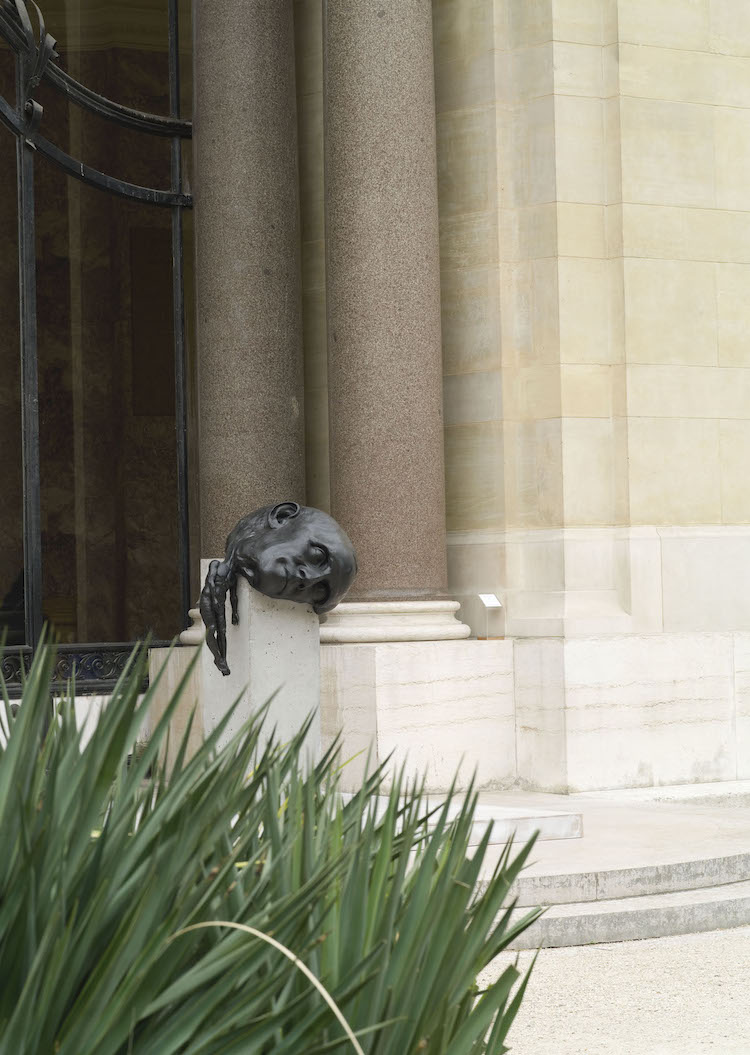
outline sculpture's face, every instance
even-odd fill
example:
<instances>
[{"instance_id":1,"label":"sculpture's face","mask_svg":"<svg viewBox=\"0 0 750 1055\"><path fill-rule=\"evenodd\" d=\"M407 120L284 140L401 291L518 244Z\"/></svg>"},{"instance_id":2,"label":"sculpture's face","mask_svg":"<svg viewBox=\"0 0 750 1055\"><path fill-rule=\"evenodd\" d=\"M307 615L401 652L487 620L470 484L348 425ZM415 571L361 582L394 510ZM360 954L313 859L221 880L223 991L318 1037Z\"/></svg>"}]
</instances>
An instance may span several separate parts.
<instances>
[{"instance_id":1,"label":"sculpture's face","mask_svg":"<svg viewBox=\"0 0 750 1055\"><path fill-rule=\"evenodd\" d=\"M331 610L344 596L356 576L357 566L354 550L348 537L331 517L319 510L290 503L274 506L268 514L267 529L257 533L252 540L252 554L247 550L254 588L267 596L311 604L318 614Z\"/></svg>"}]
</instances>

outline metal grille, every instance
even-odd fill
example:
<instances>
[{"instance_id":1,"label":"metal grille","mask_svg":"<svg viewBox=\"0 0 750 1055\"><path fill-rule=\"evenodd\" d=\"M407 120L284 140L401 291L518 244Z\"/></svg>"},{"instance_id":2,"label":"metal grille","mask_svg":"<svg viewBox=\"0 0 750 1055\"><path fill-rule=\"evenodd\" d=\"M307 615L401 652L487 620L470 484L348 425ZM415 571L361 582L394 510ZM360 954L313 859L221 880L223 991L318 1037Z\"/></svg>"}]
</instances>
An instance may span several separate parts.
<instances>
[{"instance_id":1,"label":"metal grille","mask_svg":"<svg viewBox=\"0 0 750 1055\"><path fill-rule=\"evenodd\" d=\"M43 13L33 0L0 0L0 34L15 54L15 102L0 97L0 121L15 135L18 197L18 245L24 510L24 613L26 646L5 650L1 658L3 676L12 694L20 688L22 677L42 633L42 546L34 188L35 155L39 154L77 180L114 195L171 210L173 309L173 328L175 348L175 404L180 586L183 613L189 611L189 566L185 307L183 261L183 209L192 207L191 195L183 193L181 140L192 137L191 122L181 119L178 0L168 0L169 116L150 114L113 102L75 80L57 64L56 42L46 30ZM76 105L122 127L171 140L171 176L169 189L138 186L100 171L71 156L42 135L44 111L34 94L43 79ZM75 673L78 692L104 692L116 681L133 643L107 643L60 646L57 676L61 681Z\"/></svg>"}]
</instances>

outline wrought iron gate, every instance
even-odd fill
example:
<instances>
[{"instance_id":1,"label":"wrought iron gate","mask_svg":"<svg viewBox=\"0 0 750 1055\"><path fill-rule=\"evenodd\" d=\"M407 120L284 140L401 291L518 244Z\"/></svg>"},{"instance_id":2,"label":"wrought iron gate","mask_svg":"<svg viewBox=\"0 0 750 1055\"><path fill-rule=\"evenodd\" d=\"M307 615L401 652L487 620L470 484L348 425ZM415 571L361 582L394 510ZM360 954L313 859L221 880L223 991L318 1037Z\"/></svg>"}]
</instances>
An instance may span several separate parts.
<instances>
[{"instance_id":1,"label":"wrought iron gate","mask_svg":"<svg viewBox=\"0 0 750 1055\"><path fill-rule=\"evenodd\" d=\"M180 116L180 72L178 0L168 0L169 117L145 113L108 99L75 80L57 63L56 40L46 31L44 17L33 0L0 0L0 33L15 55L15 101L0 97L0 121L15 135L18 197L18 260L20 299L21 413L23 464L23 569L25 644L19 648L6 648L2 657L2 673L11 691L19 688L23 669L28 664L42 632L42 530L41 509L34 178L35 156L40 155L72 177L112 195L171 210L171 228L177 482L177 516L179 524L182 611L189 609L189 564L185 308L183 258L183 209L192 207L192 197L184 192L181 141L191 136L191 123ZM171 181L168 189L139 186L102 172L71 156L43 135L45 112L34 96L43 79L71 103L119 126L171 140ZM59 646L58 675L61 681L76 671L78 691L103 692L116 679L131 649L130 642Z\"/></svg>"}]
</instances>

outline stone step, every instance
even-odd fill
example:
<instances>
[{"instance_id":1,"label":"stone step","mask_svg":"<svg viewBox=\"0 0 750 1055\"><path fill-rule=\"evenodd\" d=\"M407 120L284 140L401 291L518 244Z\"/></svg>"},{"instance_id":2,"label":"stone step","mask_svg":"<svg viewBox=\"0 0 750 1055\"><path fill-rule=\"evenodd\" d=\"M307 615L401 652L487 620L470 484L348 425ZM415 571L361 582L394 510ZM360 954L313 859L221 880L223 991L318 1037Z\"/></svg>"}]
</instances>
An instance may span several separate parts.
<instances>
[{"instance_id":1,"label":"stone step","mask_svg":"<svg viewBox=\"0 0 750 1055\"><path fill-rule=\"evenodd\" d=\"M737 883L750 876L750 851L689 861L647 865L635 867L552 874L523 874L514 886L513 894L518 897L520 906L552 905L602 901L678 892Z\"/></svg>"},{"instance_id":2,"label":"stone step","mask_svg":"<svg viewBox=\"0 0 750 1055\"><path fill-rule=\"evenodd\" d=\"M582 813L574 811L545 809L534 806L508 806L480 800L475 809L473 826L469 842L471 846L477 846L484 836L488 824L492 824L490 846L504 846L511 838L519 849L535 832L539 832L537 839L543 841L577 839L583 835ZM435 810L439 808L444 800L431 794L425 801L426 808ZM389 801L387 796L377 796L377 815L383 816ZM449 807L448 816L451 820L459 815L462 803L458 800ZM342 799L346 802L352 798L352 793L342 793Z\"/></svg>"},{"instance_id":3,"label":"stone step","mask_svg":"<svg viewBox=\"0 0 750 1055\"><path fill-rule=\"evenodd\" d=\"M750 807L750 780L736 780L682 785L666 785L654 787L576 793L569 796L572 804L579 803L583 809L587 801L594 800L598 802L612 801L624 805L648 805L658 803L666 803L697 807L701 806L724 807L739 809Z\"/></svg>"},{"instance_id":4,"label":"stone step","mask_svg":"<svg viewBox=\"0 0 750 1055\"><path fill-rule=\"evenodd\" d=\"M537 840L563 840L580 838L583 833L583 823L581 813L573 811L557 811L534 808L508 807L491 804L484 804L480 801L476 808L470 845L477 845L483 837L488 823L492 824L490 845L505 844L511 837L519 848L525 842L537 831ZM459 813L459 807L449 809L449 815Z\"/></svg>"},{"instance_id":5,"label":"stone step","mask_svg":"<svg viewBox=\"0 0 750 1055\"><path fill-rule=\"evenodd\" d=\"M509 947L518 950L617 942L730 928L750 924L750 881L744 881L690 890L631 897L553 905ZM519 917L527 910L519 909L517 913Z\"/></svg>"}]
</instances>

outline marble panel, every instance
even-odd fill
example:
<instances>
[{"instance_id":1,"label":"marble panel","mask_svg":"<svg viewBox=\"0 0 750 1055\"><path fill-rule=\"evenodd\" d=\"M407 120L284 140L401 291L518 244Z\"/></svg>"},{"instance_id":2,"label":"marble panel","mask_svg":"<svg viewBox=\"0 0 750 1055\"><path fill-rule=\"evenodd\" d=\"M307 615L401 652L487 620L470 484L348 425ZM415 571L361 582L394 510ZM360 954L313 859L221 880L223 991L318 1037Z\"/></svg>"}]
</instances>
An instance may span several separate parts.
<instances>
[{"instance_id":1,"label":"marble panel","mask_svg":"<svg viewBox=\"0 0 750 1055\"><path fill-rule=\"evenodd\" d=\"M629 203L622 203L622 223L623 253L629 257L639 257L677 259L688 258L686 226L689 222L691 210L655 205L645 205ZM713 259L711 251L705 259Z\"/></svg>"},{"instance_id":2,"label":"marble panel","mask_svg":"<svg viewBox=\"0 0 750 1055\"><path fill-rule=\"evenodd\" d=\"M718 348L719 362L721 366L750 367L750 341L747 336L750 332L750 264L741 264L719 263L716 268L718 331Z\"/></svg>"},{"instance_id":3,"label":"marble panel","mask_svg":"<svg viewBox=\"0 0 750 1055\"><path fill-rule=\"evenodd\" d=\"M538 421L505 423L504 438L506 456L505 465L506 520L508 528L561 528L563 515L561 422L558 418Z\"/></svg>"},{"instance_id":4,"label":"marble panel","mask_svg":"<svg viewBox=\"0 0 750 1055\"><path fill-rule=\"evenodd\" d=\"M553 22L553 0L524 0L523 4L512 0L502 0L501 6L507 11L507 47L512 48L526 47L552 40Z\"/></svg>"},{"instance_id":5,"label":"marble panel","mask_svg":"<svg viewBox=\"0 0 750 1055\"><path fill-rule=\"evenodd\" d=\"M603 154L604 164L605 202L609 205L620 205L623 201L623 173L621 139L621 100L615 83L612 96L603 100L602 106L604 146Z\"/></svg>"},{"instance_id":6,"label":"marble panel","mask_svg":"<svg viewBox=\"0 0 750 1055\"><path fill-rule=\"evenodd\" d=\"M718 530L712 536L662 537L662 559L664 632L688 630L709 630L713 631L750 630L750 533L736 534Z\"/></svg>"},{"instance_id":7,"label":"marble panel","mask_svg":"<svg viewBox=\"0 0 750 1055\"><path fill-rule=\"evenodd\" d=\"M441 114L437 120L438 166L438 185L441 216L452 217L466 213L495 211L497 203L497 156L495 108L491 106L471 110L451 111Z\"/></svg>"},{"instance_id":8,"label":"marble panel","mask_svg":"<svg viewBox=\"0 0 750 1055\"><path fill-rule=\"evenodd\" d=\"M524 207L512 210L501 210L502 224L500 232L502 250L507 245L514 253L513 258L503 251L503 259L530 259L556 256L558 243L556 204L552 202L544 204ZM514 224L516 229L514 237L510 233Z\"/></svg>"},{"instance_id":9,"label":"marble panel","mask_svg":"<svg viewBox=\"0 0 750 1055\"><path fill-rule=\"evenodd\" d=\"M623 204L624 250L626 256L698 261L712 261L743 264L750 262L750 213L730 210L688 208L631 204Z\"/></svg>"},{"instance_id":10,"label":"marble panel","mask_svg":"<svg viewBox=\"0 0 750 1055\"><path fill-rule=\"evenodd\" d=\"M565 588L565 565L563 536L561 531L531 531L506 533L505 542L508 587L526 592L559 592Z\"/></svg>"},{"instance_id":11,"label":"marble panel","mask_svg":"<svg viewBox=\"0 0 750 1055\"><path fill-rule=\"evenodd\" d=\"M523 166L520 172L520 180L524 196L522 200L525 204L540 204L557 200L556 145L556 101L552 95L530 101L522 107L519 115L524 124L525 136L525 151L520 160Z\"/></svg>"},{"instance_id":12,"label":"marble panel","mask_svg":"<svg viewBox=\"0 0 750 1055\"><path fill-rule=\"evenodd\" d=\"M721 493L719 463L719 421L706 419L632 418L628 423L628 446L630 469L630 503L632 524L708 524L721 522Z\"/></svg>"},{"instance_id":13,"label":"marble panel","mask_svg":"<svg viewBox=\"0 0 750 1055\"><path fill-rule=\"evenodd\" d=\"M560 95L556 95L554 109L555 123L556 177L557 200L585 203L605 203L607 199L606 190L604 124L603 104L600 99Z\"/></svg>"},{"instance_id":14,"label":"marble panel","mask_svg":"<svg viewBox=\"0 0 750 1055\"><path fill-rule=\"evenodd\" d=\"M603 93L603 75L602 48L595 45L576 43L560 40L556 40L553 46L554 80L554 92L559 95L579 95L600 98Z\"/></svg>"},{"instance_id":15,"label":"marble panel","mask_svg":"<svg viewBox=\"0 0 750 1055\"><path fill-rule=\"evenodd\" d=\"M624 367L592 364L575 364L563 363L560 368L562 413L563 417L592 418L596 417L607 418L612 416L616 403L616 388L620 386Z\"/></svg>"},{"instance_id":16,"label":"marble panel","mask_svg":"<svg viewBox=\"0 0 750 1055\"><path fill-rule=\"evenodd\" d=\"M503 436L502 423L497 421L485 421L447 427L445 431L446 521L449 530L495 529L501 527L504 521L503 506Z\"/></svg>"},{"instance_id":17,"label":"marble panel","mask_svg":"<svg viewBox=\"0 0 750 1055\"><path fill-rule=\"evenodd\" d=\"M538 362L550 362L555 363L559 362L560 322L560 310L558 276L558 267L561 262L554 259L541 259L532 261L531 274L531 310L532 342L530 358Z\"/></svg>"},{"instance_id":18,"label":"marble panel","mask_svg":"<svg viewBox=\"0 0 750 1055\"><path fill-rule=\"evenodd\" d=\"M173 712L169 725L168 740L163 741L162 757L171 768L190 724L186 753L187 758L193 757L203 740L204 733L200 703L201 687L200 664L195 662L198 649L194 647L149 649L149 679L152 690L152 701L149 716L150 732L155 729L183 678L187 678L179 703Z\"/></svg>"},{"instance_id":19,"label":"marble panel","mask_svg":"<svg viewBox=\"0 0 750 1055\"><path fill-rule=\"evenodd\" d=\"M473 422L500 420L503 414L502 395L502 376L500 370L445 376L443 385L444 407L444 419L446 426L466 424Z\"/></svg>"},{"instance_id":20,"label":"marble panel","mask_svg":"<svg viewBox=\"0 0 750 1055\"><path fill-rule=\"evenodd\" d=\"M625 334L628 363L642 363L688 365L715 365L718 361L715 268L711 262L678 260L653 260L644 258L624 260Z\"/></svg>"},{"instance_id":21,"label":"marble panel","mask_svg":"<svg viewBox=\"0 0 750 1055\"><path fill-rule=\"evenodd\" d=\"M717 106L714 111L714 126L716 169L716 205L721 208L744 211L750 210L750 109L743 109ZM747 62L745 106L750 106L750 57Z\"/></svg>"},{"instance_id":22,"label":"marble panel","mask_svg":"<svg viewBox=\"0 0 750 1055\"><path fill-rule=\"evenodd\" d=\"M436 109L438 114L457 109L467 109L492 103L496 97L495 68L495 55L491 50L487 50L466 55L460 55L440 61L435 83Z\"/></svg>"},{"instance_id":23,"label":"marble panel","mask_svg":"<svg viewBox=\"0 0 750 1055\"><path fill-rule=\"evenodd\" d=\"M503 367L515 368L520 363L535 359L534 330L534 266L531 260L513 264L505 263L500 265L499 272L500 303L499 324L500 340L498 350L502 352ZM552 303L554 321L557 326L557 311ZM556 269L552 266L556 291ZM550 362L555 359L550 355Z\"/></svg>"},{"instance_id":24,"label":"marble panel","mask_svg":"<svg viewBox=\"0 0 750 1055\"><path fill-rule=\"evenodd\" d=\"M622 96L620 100L620 119L622 158L622 192L624 201L645 204L660 204L712 208L715 203L715 174L713 128L713 106L649 99L640 99Z\"/></svg>"},{"instance_id":25,"label":"marble panel","mask_svg":"<svg viewBox=\"0 0 750 1055\"><path fill-rule=\"evenodd\" d=\"M499 272L494 269L468 269L460 271L443 272L441 276L442 337L444 367L447 374L490 370L500 365L500 293Z\"/></svg>"},{"instance_id":26,"label":"marble panel","mask_svg":"<svg viewBox=\"0 0 750 1055\"><path fill-rule=\"evenodd\" d=\"M519 785L554 792L565 792L567 788L567 751L565 725L565 697L564 644L562 640L550 639L517 639L513 642L515 687L517 772Z\"/></svg>"},{"instance_id":27,"label":"marble panel","mask_svg":"<svg viewBox=\"0 0 750 1055\"><path fill-rule=\"evenodd\" d=\"M649 47L622 43L619 50L620 60L620 85L623 96L691 103L703 103L715 106L729 104L734 95L728 97L722 89L721 67L726 61L724 56L712 55L706 52Z\"/></svg>"},{"instance_id":28,"label":"marble panel","mask_svg":"<svg viewBox=\"0 0 750 1055\"><path fill-rule=\"evenodd\" d=\"M560 367L552 362L514 368L508 368L503 371L504 387L503 416L505 420L529 420L560 417L561 410L560 389Z\"/></svg>"},{"instance_id":29,"label":"marble panel","mask_svg":"<svg viewBox=\"0 0 750 1055\"><path fill-rule=\"evenodd\" d=\"M636 528L626 532L618 547L622 560L618 567L618 591L623 605L631 614L633 631L640 634L660 633L663 629L662 569L661 560L661 541L656 528Z\"/></svg>"},{"instance_id":30,"label":"marble panel","mask_svg":"<svg viewBox=\"0 0 750 1055\"><path fill-rule=\"evenodd\" d=\"M560 330L559 353L561 362L603 364L617 362L621 356L617 341L618 330L612 317L617 314L618 302L614 296L613 279L615 274L612 262L604 259L566 258L558 260Z\"/></svg>"},{"instance_id":31,"label":"marble panel","mask_svg":"<svg viewBox=\"0 0 750 1055\"><path fill-rule=\"evenodd\" d=\"M725 420L719 422L722 510L722 519L725 524L750 524L750 474L747 469L750 464L750 420Z\"/></svg>"},{"instance_id":32,"label":"marble panel","mask_svg":"<svg viewBox=\"0 0 750 1055\"><path fill-rule=\"evenodd\" d=\"M559 256L594 258L602 258L608 255L606 234L605 207L600 205L558 202L556 207L557 213L557 252Z\"/></svg>"},{"instance_id":33,"label":"marble panel","mask_svg":"<svg viewBox=\"0 0 750 1055\"><path fill-rule=\"evenodd\" d=\"M736 633L733 636L734 680L736 715L737 763L737 780L750 780L750 633Z\"/></svg>"},{"instance_id":34,"label":"marble panel","mask_svg":"<svg viewBox=\"0 0 750 1055\"><path fill-rule=\"evenodd\" d=\"M492 212L442 218L440 225L440 251L441 269L447 270L462 269L489 269L497 265L498 259L498 220L497 213Z\"/></svg>"},{"instance_id":35,"label":"marble panel","mask_svg":"<svg viewBox=\"0 0 750 1055\"><path fill-rule=\"evenodd\" d=\"M565 418L562 423L563 457L563 494L565 525L613 525L615 521L615 494L614 490L615 470L613 422L609 419L597 418Z\"/></svg>"},{"instance_id":36,"label":"marble panel","mask_svg":"<svg viewBox=\"0 0 750 1055\"><path fill-rule=\"evenodd\" d=\"M686 255L693 259L702 260L712 260L723 262L746 263L750 261L750 212L743 212L725 209L688 209L685 214L685 241Z\"/></svg>"},{"instance_id":37,"label":"marble panel","mask_svg":"<svg viewBox=\"0 0 750 1055\"><path fill-rule=\"evenodd\" d=\"M512 104L551 95L555 90L555 76L553 64L553 46L550 41L514 51L510 56L498 54L498 62L507 68L509 60L512 65L511 82L511 98L507 101Z\"/></svg>"},{"instance_id":38,"label":"marble panel","mask_svg":"<svg viewBox=\"0 0 750 1055\"><path fill-rule=\"evenodd\" d=\"M670 634L654 636L629 636L588 640L573 640L565 642L566 720L569 789L575 791L734 779L736 770L732 645L731 635Z\"/></svg>"},{"instance_id":39,"label":"marble panel","mask_svg":"<svg viewBox=\"0 0 750 1055\"><path fill-rule=\"evenodd\" d=\"M320 699L321 740L324 751L328 749L336 737L340 738L341 778L343 791L357 791L368 770L372 770L379 762L377 750L376 657L377 646L368 644L350 645L327 644L321 646Z\"/></svg>"},{"instance_id":40,"label":"marble panel","mask_svg":"<svg viewBox=\"0 0 750 1055\"><path fill-rule=\"evenodd\" d=\"M565 586L568 591L612 591L616 584L615 553L615 533L613 529L601 528L583 532L566 530L564 536Z\"/></svg>"},{"instance_id":41,"label":"marble panel","mask_svg":"<svg viewBox=\"0 0 750 1055\"><path fill-rule=\"evenodd\" d=\"M618 95L620 88L619 65L620 45L616 43L608 43L602 50L602 94L605 99Z\"/></svg>"},{"instance_id":42,"label":"marble panel","mask_svg":"<svg viewBox=\"0 0 750 1055\"><path fill-rule=\"evenodd\" d=\"M433 4L433 39L436 63L439 63L454 56L468 56L485 51L492 45L494 30L494 5L483 0L470 0L457 4L452 0L436 0Z\"/></svg>"},{"instance_id":43,"label":"marble panel","mask_svg":"<svg viewBox=\"0 0 750 1055\"><path fill-rule=\"evenodd\" d=\"M616 0L553 0L552 8L553 13L554 41L576 42L582 44L597 45L607 44L616 38L616 20L612 17L616 12Z\"/></svg>"},{"instance_id":44,"label":"marble panel","mask_svg":"<svg viewBox=\"0 0 750 1055\"><path fill-rule=\"evenodd\" d=\"M726 55L735 55L750 56L750 6L736 0L709 0L709 10L710 16L709 29L710 33L709 44L710 50Z\"/></svg>"},{"instance_id":45,"label":"marble panel","mask_svg":"<svg viewBox=\"0 0 750 1055\"><path fill-rule=\"evenodd\" d=\"M408 772L425 775L428 790L445 791L460 770L460 783L464 787L475 771L478 787L504 787L513 782L516 775L514 705L513 644L508 641L448 641L385 644L377 646L376 675L378 750L381 759L392 754L394 768L405 762Z\"/></svg>"},{"instance_id":46,"label":"marble panel","mask_svg":"<svg viewBox=\"0 0 750 1055\"><path fill-rule=\"evenodd\" d=\"M618 19L620 40L645 45L707 51L710 31L709 0L659 0L658 4L647 0L618 0Z\"/></svg>"},{"instance_id":47,"label":"marble panel","mask_svg":"<svg viewBox=\"0 0 750 1055\"><path fill-rule=\"evenodd\" d=\"M486 593L495 593L499 595L507 581L505 547L500 540L475 542L467 541L478 535L473 533L452 533L448 538L447 554L448 562L448 583L450 596Z\"/></svg>"},{"instance_id":48,"label":"marble panel","mask_svg":"<svg viewBox=\"0 0 750 1055\"><path fill-rule=\"evenodd\" d=\"M628 407L631 415L694 418L720 418L744 420L750 416L750 370L737 368L689 366L634 366L628 367Z\"/></svg>"}]
</instances>

